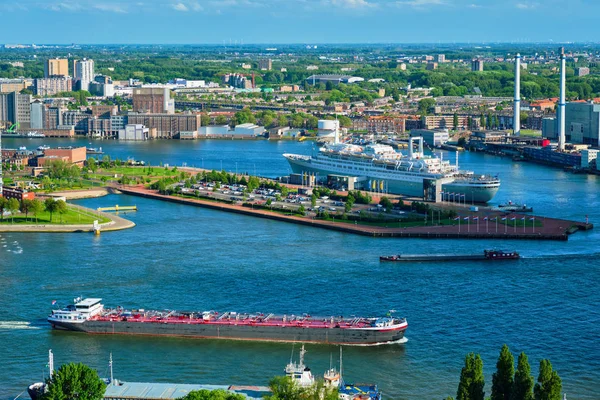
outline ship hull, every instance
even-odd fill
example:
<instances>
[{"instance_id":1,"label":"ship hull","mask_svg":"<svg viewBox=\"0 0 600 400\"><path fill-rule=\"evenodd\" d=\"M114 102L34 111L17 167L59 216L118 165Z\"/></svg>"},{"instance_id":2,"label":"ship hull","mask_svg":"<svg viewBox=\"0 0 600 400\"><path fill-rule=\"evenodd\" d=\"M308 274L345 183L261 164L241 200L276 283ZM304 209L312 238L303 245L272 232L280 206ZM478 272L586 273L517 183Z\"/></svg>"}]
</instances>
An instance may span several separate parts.
<instances>
[{"instance_id":1,"label":"ship hull","mask_svg":"<svg viewBox=\"0 0 600 400\"><path fill-rule=\"evenodd\" d=\"M213 339L266 341L293 342L306 342L332 344L372 345L396 342L404 338L404 333L407 327L406 323L392 328L379 329L327 328L310 328L283 326L279 326L200 324L183 322L177 323L114 321L98 321L91 320L81 323L71 323L64 321L51 321L52 327L56 329L84 332L90 334L102 334L168 336Z\"/></svg>"},{"instance_id":2,"label":"ship hull","mask_svg":"<svg viewBox=\"0 0 600 400\"><path fill-rule=\"evenodd\" d=\"M464 195L463 202L470 203L486 203L492 200L499 188L499 183L490 183L492 184L459 182L455 181L441 184L444 192L455 193L458 195ZM417 197L424 197L424 179L433 179L433 177L424 177L406 176L406 180L374 176L367 175L363 175L365 181L384 181L384 186L383 191L387 193ZM297 174L309 173L317 175L319 179L323 179L330 174L344 175L344 172L316 168L312 165L310 160L296 159L286 157L293 172ZM351 176L362 176L354 173Z\"/></svg>"}]
</instances>

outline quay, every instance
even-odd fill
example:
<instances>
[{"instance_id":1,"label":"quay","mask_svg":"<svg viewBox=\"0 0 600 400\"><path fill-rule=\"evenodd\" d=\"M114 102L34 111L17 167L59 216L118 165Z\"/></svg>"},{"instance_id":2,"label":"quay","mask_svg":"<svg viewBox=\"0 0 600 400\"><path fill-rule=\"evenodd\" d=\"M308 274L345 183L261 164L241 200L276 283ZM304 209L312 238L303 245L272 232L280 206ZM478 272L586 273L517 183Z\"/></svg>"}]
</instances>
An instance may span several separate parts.
<instances>
[{"instance_id":1,"label":"quay","mask_svg":"<svg viewBox=\"0 0 600 400\"><path fill-rule=\"evenodd\" d=\"M98 207L97 210L101 212L114 211L118 212L119 211L137 211L137 206L122 206L116 205L113 207Z\"/></svg>"},{"instance_id":2,"label":"quay","mask_svg":"<svg viewBox=\"0 0 600 400\"><path fill-rule=\"evenodd\" d=\"M254 209L243 206L199 199L192 199L160 194L156 191L139 186L121 186L115 187L122 193L136 196L212 209L268 219L298 224L366 236L396 238L467 239L518 239L567 241L569 235L579 230L586 230L593 229L593 224L542 217L537 217L544 225L534 229L530 228L525 231L520 227L507 227L503 225L503 229L479 229L483 224L477 226L455 225L422 226L402 228L398 227L383 227L354 224L350 222L319 220L291 215L286 215L262 209ZM513 213L508 216L516 219L527 218L531 216Z\"/></svg>"}]
</instances>

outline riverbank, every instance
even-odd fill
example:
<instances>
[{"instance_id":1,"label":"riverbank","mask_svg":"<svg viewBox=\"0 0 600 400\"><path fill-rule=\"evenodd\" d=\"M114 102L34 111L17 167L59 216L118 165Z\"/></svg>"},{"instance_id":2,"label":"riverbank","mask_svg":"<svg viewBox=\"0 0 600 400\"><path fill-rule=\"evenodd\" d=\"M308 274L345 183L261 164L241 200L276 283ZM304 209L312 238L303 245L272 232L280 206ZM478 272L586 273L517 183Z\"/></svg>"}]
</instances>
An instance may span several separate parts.
<instances>
[{"instance_id":1,"label":"riverbank","mask_svg":"<svg viewBox=\"0 0 600 400\"><path fill-rule=\"evenodd\" d=\"M5 232L29 232L54 233L94 232L94 224L23 224L0 224L0 233ZM118 231L135 227L136 224L133 222L113 214L101 212L77 205L69 204L69 206L86 213L101 216L109 220L109 222L99 224L101 232Z\"/></svg>"},{"instance_id":2,"label":"riverbank","mask_svg":"<svg viewBox=\"0 0 600 400\"><path fill-rule=\"evenodd\" d=\"M480 223L479 218L476 223L449 225L408 227L404 228L368 226L340 221L319 220L310 218L283 214L266 210L257 210L240 205L223 203L198 199L183 198L161 194L154 190L148 189L142 186L118 186L119 191L126 194L183 204L269 219L366 236L379 237L449 239L463 238L468 239L511 239L552 240L567 241L569 235L581 229L585 230L592 229L594 225L572 221L542 217L534 217L543 223L541 227L529 226L523 227L492 223ZM503 217L513 221L528 220L532 216L515 213L508 214L498 213L498 218Z\"/></svg>"},{"instance_id":3,"label":"riverbank","mask_svg":"<svg viewBox=\"0 0 600 400\"><path fill-rule=\"evenodd\" d=\"M114 189L106 187L101 187L103 188L99 188L80 190L75 190L59 191L50 193L46 193L43 195L50 197L63 197L68 200L73 200L91 198L96 198L105 196L111 193L115 193Z\"/></svg>"}]
</instances>

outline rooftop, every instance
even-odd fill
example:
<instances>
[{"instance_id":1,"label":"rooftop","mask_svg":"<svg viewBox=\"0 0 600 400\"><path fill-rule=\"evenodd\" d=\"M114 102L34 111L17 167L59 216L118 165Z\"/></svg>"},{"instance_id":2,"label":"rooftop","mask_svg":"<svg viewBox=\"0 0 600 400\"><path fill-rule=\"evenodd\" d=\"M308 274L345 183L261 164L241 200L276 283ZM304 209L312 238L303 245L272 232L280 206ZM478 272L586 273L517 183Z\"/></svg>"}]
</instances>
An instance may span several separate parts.
<instances>
[{"instance_id":1,"label":"rooftop","mask_svg":"<svg viewBox=\"0 0 600 400\"><path fill-rule=\"evenodd\" d=\"M269 388L260 386L238 386L216 385L183 384L161 383L124 382L116 381L116 385L111 385L107 386L104 396L105 400L119 399L142 400L167 400L180 398L192 391L207 390L211 391L219 389L242 395L249 399L262 399L264 395L270 392Z\"/></svg>"}]
</instances>

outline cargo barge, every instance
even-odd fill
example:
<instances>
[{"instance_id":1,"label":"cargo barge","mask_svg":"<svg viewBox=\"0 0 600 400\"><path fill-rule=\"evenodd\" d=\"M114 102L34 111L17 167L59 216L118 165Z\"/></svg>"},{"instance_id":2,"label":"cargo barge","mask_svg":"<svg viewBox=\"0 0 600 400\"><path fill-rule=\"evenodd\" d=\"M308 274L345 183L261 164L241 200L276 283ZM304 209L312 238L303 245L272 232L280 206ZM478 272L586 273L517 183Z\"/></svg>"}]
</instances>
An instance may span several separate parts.
<instances>
[{"instance_id":1,"label":"cargo barge","mask_svg":"<svg viewBox=\"0 0 600 400\"><path fill-rule=\"evenodd\" d=\"M520 258L520 254L514 251L510 252L492 250L486 250L481 254L475 254L457 255L453 254L423 255L416 254L408 255L401 255L381 256L380 261L398 262L421 261L457 261L480 260L515 260Z\"/></svg>"},{"instance_id":2,"label":"cargo barge","mask_svg":"<svg viewBox=\"0 0 600 400\"><path fill-rule=\"evenodd\" d=\"M393 317L390 313L384 317L346 317L341 316L323 317L314 317L308 314L298 315L281 315L257 313L252 314L231 312L220 313L213 311L189 312L146 310L142 309L126 310L120 307L111 309L104 306L99 298L76 299L73 304L61 309L53 310L47 319L53 328L95 334L119 334L186 337L195 338L292 342L361 345L387 344L401 341L408 326L406 319Z\"/></svg>"}]
</instances>

